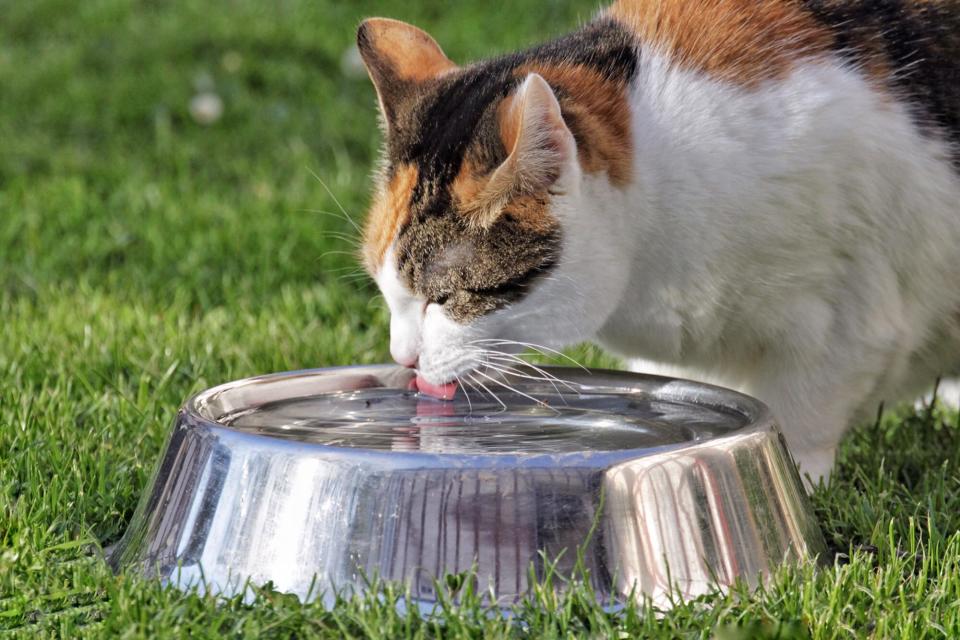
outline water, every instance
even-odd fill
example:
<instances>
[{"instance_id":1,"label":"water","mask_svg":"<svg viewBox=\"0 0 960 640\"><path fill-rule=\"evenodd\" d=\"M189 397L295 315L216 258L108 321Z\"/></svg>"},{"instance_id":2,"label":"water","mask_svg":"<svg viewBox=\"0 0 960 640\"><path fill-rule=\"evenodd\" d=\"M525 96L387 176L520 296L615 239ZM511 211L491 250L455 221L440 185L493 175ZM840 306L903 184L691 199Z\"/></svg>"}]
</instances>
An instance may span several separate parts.
<instances>
[{"instance_id":1,"label":"water","mask_svg":"<svg viewBox=\"0 0 960 640\"><path fill-rule=\"evenodd\" d=\"M535 396L537 401L515 392L497 391L498 402L488 395L458 393L455 401L448 402L431 399L415 392L392 388L367 388L354 391L325 394L279 401L220 417L219 422L242 431L328 445L388 451L417 451L435 453L521 453L525 454L638 449L705 440L745 425L743 415L698 404L663 401L639 394L558 392L553 390L524 388L524 392Z\"/></svg>"}]
</instances>

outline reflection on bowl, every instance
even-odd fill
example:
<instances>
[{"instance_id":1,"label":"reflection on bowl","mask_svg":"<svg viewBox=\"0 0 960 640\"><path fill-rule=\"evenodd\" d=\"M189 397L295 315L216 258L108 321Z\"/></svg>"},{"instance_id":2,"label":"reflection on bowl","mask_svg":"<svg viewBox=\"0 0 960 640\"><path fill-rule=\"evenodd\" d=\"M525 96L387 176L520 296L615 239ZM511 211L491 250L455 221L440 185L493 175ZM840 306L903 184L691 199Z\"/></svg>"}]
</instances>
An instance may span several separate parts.
<instances>
[{"instance_id":1,"label":"reflection on bowl","mask_svg":"<svg viewBox=\"0 0 960 640\"><path fill-rule=\"evenodd\" d=\"M492 590L498 604L509 605L528 592L530 577L543 578L546 559L555 559L559 575L572 573L578 552L598 596L611 603L644 593L663 605L670 591L689 598L740 579L753 583L780 563L816 556L825 548L797 474L768 411L760 402L737 393L692 382L618 372L547 368L562 384L515 376L502 379L513 391L460 394L454 402L434 401L407 390L410 371L386 365L292 372L229 383L192 397L181 411L155 476L111 561L115 567L137 570L183 587L195 585L228 595L240 591L248 579L308 598L360 587L372 576L405 582L421 606L435 601L435 578L476 568L480 590Z\"/></svg>"}]
</instances>

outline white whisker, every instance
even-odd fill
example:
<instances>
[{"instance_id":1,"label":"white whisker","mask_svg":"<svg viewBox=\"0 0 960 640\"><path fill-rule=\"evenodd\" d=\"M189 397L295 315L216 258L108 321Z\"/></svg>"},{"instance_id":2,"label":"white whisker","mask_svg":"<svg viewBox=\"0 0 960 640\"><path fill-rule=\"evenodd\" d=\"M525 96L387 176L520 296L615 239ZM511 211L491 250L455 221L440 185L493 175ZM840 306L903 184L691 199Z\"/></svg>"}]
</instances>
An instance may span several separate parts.
<instances>
[{"instance_id":1,"label":"white whisker","mask_svg":"<svg viewBox=\"0 0 960 640\"><path fill-rule=\"evenodd\" d=\"M340 202L324 181L307 165L307 170L318 180L340 209L346 218L355 229L359 232L361 232L360 228L353 220L346 211Z\"/></svg>"},{"instance_id":2,"label":"white whisker","mask_svg":"<svg viewBox=\"0 0 960 640\"><path fill-rule=\"evenodd\" d=\"M475 384L465 377L460 380L465 384L469 385L471 390L479 396L483 395L476 386ZM463 374L466 375L468 374Z\"/></svg>"},{"instance_id":3,"label":"white whisker","mask_svg":"<svg viewBox=\"0 0 960 640\"><path fill-rule=\"evenodd\" d=\"M471 342L471 344L478 344L482 343L494 345L513 345L520 346L531 349L547 357L551 354L568 361L580 368L589 373L589 370L581 363L569 356L561 352L551 348L533 343L503 339L489 338L491 339L478 339Z\"/></svg>"},{"instance_id":4,"label":"white whisker","mask_svg":"<svg viewBox=\"0 0 960 640\"><path fill-rule=\"evenodd\" d=\"M504 365L494 365L488 361L485 365L486 367L505 374L515 377L527 379L539 382L545 382L551 385L559 397L560 396L563 400L563 395L557 386L554 382L546 378L528 375L515 368Z\"/></svg>"},{"instance_id":5,"label":"white whisker","mask_svg":"<svg viewBox=\"0 0 960 640\"><path fill-rule=\"evenodd\" d=\"M530 369L540 374L543 378L527 375L523 375L511 367L511 371L516 375L523 377L527 377L534 380L540 380L551 383L560 395L561 393L554 383L558 383L563 385L573 393L578 394L580 393L579 389L534 364L527 361L518 356L494 349L482 348L471 349L481 362L491 366L490 360L498 361L503 366L511 365L515 364Z\"/></svg>"},{"instance_id":6,"label":"white whisker","mask_svg":"<svg viewBox=\"0 0 960 640\"><path fill-rule=\"evenodd\" d=\"M469 394L464 389L464 396L466 399L468 404L469 412L472 416L473 410L472 403L470 399ZM454 374L454 379L462 389L464 383L458 375Z\"/></svg>"},{"instance_id":7,"label":"white whisker","mask_svg":"<svg viewBox=\"0 0 960 640\"><path fill-rule=\"evenodd\" d=\"M502 386L508 390L524 397L541 406L549 408L549 405L545 402L512 387L504 382L486 374L478 370L474 372L484 377L493 382Z\"/></svg>"},{"instance_id":8,"label":"white whisker","mask_svg":"<svg viewBox=\"0 0 960 640\"><path fill-rule=\"evenodd\" d=\"M322 237L327 238L332 238L341 242L347 243L349 245L358 248L362 245L361 244L359 239L347 233L333 230L321 230Z\"/></svg>"},{"instance_id":9,"label":"white whisker","mask_svg":"<svg viewBox=\"0 0 960 640\"><path fill-rule=\"evenodd\" d=\"M556 388L555 382L563 385L569 390L574 393L579 394L579 390L571 384L553 375L541 368L518 357L507 354L498 354L491 354L488 356L502 363L507 362L514 363L531 369L540 374L542 378L531 377L534 379L542 379L551 383Z\"/></svg>"},{"instance_id":10,"label":"white whisker","mask_svg":"<svg viewBox=\"0 0 960 640\"><path fill-rule=\"evenodd\" d=\"M343 220L353 225L353 221L348 217L346 217L342 214L335 212L317 209L298 209L302 212L325 215L333 217L339 220ZM358 232L361 230L354 225L354 227Z\"/></svg>"},{"instance_id":11,"label":"white whisker","mask_svg":"<svg viewBox=\"0 0 960 640\"><path fill-rule=\"evenodd\" d=\"M477 384L482 388L495 400L501 405L502 411L506 411L507 407L498 396L491 391L484 383L474 378L472 373L467 374L470 379Z\"/></svg>"}]
</instances>

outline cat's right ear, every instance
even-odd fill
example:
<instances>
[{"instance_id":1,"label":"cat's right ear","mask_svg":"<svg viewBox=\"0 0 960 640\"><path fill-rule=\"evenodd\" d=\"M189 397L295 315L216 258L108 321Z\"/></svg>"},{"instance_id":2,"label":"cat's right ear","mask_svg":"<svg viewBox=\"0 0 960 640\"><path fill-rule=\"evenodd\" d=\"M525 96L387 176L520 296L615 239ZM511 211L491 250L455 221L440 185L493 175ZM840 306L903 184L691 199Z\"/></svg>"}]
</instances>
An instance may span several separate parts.
<instances>
[{"instance_id":1,"label":"cat's right ear","mask_svg":"<svg viewBox=\"0 0 960 640\"><path fill-rule=\"evenodd\" d=\"M446 57L434 39L417 27L400 21L383 18L370 18L362 22L357 31L357 45L363 61L377 92L379 103L389 128L396 122L397 114L406 98L416 92L417 86L456 68L455 64Z\"/></svg>"}]
</instances>

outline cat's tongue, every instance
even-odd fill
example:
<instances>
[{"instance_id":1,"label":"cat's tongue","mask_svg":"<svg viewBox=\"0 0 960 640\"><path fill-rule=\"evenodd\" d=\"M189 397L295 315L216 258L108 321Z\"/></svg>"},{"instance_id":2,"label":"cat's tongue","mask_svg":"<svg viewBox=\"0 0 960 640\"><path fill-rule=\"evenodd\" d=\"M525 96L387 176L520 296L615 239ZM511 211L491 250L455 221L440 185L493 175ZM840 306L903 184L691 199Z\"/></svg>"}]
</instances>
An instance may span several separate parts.
<instances>
[{"instance_id":1,"label":"cat's tongue","mask_svg":"<svg viewBox=\"0 0 960 640\"><path fill-rule=\"evenodd\" d=\"M456 392L458 386L456 382L451 382L439 385L435 385L429 382L418 374L415 379L415 385L417 390L425 395L444 400L452 400Z\"/></svg>"}]
</instances>

